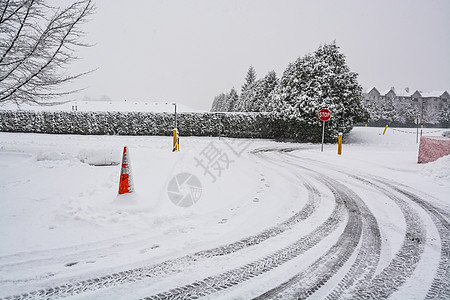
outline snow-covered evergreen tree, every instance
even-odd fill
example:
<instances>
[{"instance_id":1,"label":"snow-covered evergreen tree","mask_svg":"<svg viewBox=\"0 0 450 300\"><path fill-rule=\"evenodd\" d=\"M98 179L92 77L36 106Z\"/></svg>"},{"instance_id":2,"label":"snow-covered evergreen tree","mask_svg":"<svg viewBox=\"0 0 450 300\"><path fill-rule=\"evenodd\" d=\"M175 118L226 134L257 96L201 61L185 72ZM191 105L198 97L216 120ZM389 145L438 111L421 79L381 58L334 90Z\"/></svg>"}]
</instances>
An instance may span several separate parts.
<instances>
[{"instance_id":1,"label":"snow-covered evergreen tree","mask_svg":"<svg viewBox=\"0 0 450 300\"><path fill-rule=\"evenodd\" d=\"M289 119L294 119L314 128L320 128L321 122L317 115L321 108L328 108L332 113L332 118L327 123L329 136L336 136L338 131L348 132L355 122L359 122L368 117L366 110L361 105L362 89L357 80L357 73L352 72L346 64L344 56L335 42L320 47L313 53L298 59L286 69L273 95L271 106L277 115Z\"/></svg>"},{"instance_id":2,"label":"snow-covered evergreen tree","mask_svg":"<svg viewBox=\"0 0 450 300\"><path fill-rule=\"evenodd\" d=\"M411 102L407 102L409 103L404 103L400 105L396 108L397 113L397 117L401 123L410 125L414 125L416 122L416 120L419 116L419 110L417 106L412 104Z\"/></svg>"},{"instance_id":3,"label":"snow-covered evergreen tree","mask_svg":"<svg viewBox=\"0 0 450 300\"><path fill-rule=\"evenodd\" d=\"M242 93L253 84L256 80L256 74L255 70L253 66L250 66L248 70L247 74L245 78L245 81L242 87L241 92Z\"/></svg>"},{"instance_id":4,"label":"snow-covered evergreen tree","mask_svg":"<svg viewBox=\"0 0 450 300\"><path fill-rule=\"evenodd\" d=\"M274 71L270 71L264 78L257 80L247 87L241 95L239 105L236 109L236 111L247 112L264 112L269 110L270 95L278 83L278 80Z\"/></svg>"},{"instance_id":5,"label":"snow-covered evergreen tree","mask_svg":"<svg viewBox=\"0 0 450 300\"><path fill-rule=\"evenodd\" d=\"M225 93L221 93L214 98L211 109L211 112L222 112L226 111L225 109L225 105L227 100L227 96Z\"/></svg>"},{"instance_id":6,"label":"snow-covered evergreen tree","mask_svg":"<svg viewBox=\"0 0 450 300\"><path fill-rule=\"evenodd\" d=\"M368 111L369 115L370 116L368 121L372 123L377 123L381 120L381 116L382 112L381 103L374 102L370 102L365 105L366 110Z\"/></svg>"},{"instance_id":7,"label":"snow-covered evergreen tree","mask_svg":"<svg viewBox=\"0 0 450 300\"><path fill-rule=\"evenodd\" d=\"M382 102L382 108L381 119L386 121L387 122L391 123L392 122L396 122L400 121L400 119L397 113L393 103L393 99L389 98L386 99L386 100Z\"/></svg>"},{"instance_id":8,"label":"snow-covered evergreen tree","mask_svg":"<svg viewBox=\"0 0 450 300\"><path fill-rule=\"evenodd\" d=\"M418 110L414 105L410 104L395 105L394 99L390 98L386 98L378 102L373 102L366 105L366 108L370 115L369 122L374 125L382 126L386 125L409 124L413 124L415 119L418 115Z\"/></svg>"},{"instance_id":9,"label":"snow-covered evergreen tree","mask_svg":"<svg viewBox=\"0 0 450 300\"><path fill-rule=\"evenodd\" d=\"M239 96L237 93L236 89L233 87L228 94L222 93L216 96L213 101L212 106L210 111L213 112L227 112L234 111L235 108L239 101Z\"/></svg>"},{"instance_id":10,"label":"snow-covered evergreen tree","mask_svg":"<svg viewBox=\"0 0 450 300\"><path fill-rule=\"evenodd\" d=\"M226 100L225 109L224 111L228 112L235 111L234 107L236 106L239 101L239 97L235 88L233 87L227 95Z\"/></svg>"},{"instance_id":11,"label":"snow-covered evergreen tree","mask_svg":"<svg viewBox=\"0 0 450 300\"><path fill-rule=\"evenodd\" d=\"M444 128L450 128L450 110L446 109L440 111L438 118L440 125Z\"/></svg>"},{"instance_id":12,"label":"snow-covered evergreen tree","mask_svg":"<svg viewBox=\"0 0 450 300\"><path fill-rule=\"evenodd\" d=\"M241 94L240 96L234 104L231 111L241 112L242 111L246 111L245 109L247 106L247 102L249 101L250 97L249 93L251 93L250 90L254 84L256 80L256 74L255 70L253 66L250 66L247 72L244 83L241 88Z\"/></svg>"},{"instance_id":13,"label":"snow-covered evergreen tree","mask_svg":"<svg viewBox=\"0 0 450 300\"><path fill-rule=\"evenodd\" d=\"M279 81L275 72L276 71L270 71L264 78L263 80L262 91L259 97L256 97L255 106L255 111L266 112L271 111L271 102L272 96L271 96L277 86L279 82Z\"/></svg>"},{"instance_id":14,"label":"snow-covered evergreen tree","mask_svg":"<svg viewBox=\"0 0 450 300\"><path fill-rule=\"evenodd\" d=\"M244 89L243 90L239 98L239 100L234 107L233 111L240 112L248 112L254 97L254 92L258 83L257 81L251 83Z\"/></svg>"},{"instance_id":15,"label":"snow-covered evergreen tree","mask_svg":"<svg viewBox=\"0 0 450 300\"><path fill-rule=\"evenodd\" d=\"M220 96L223 94L218 94L220 95L215 96L213 101L211 107L210 111L212 112L216 112L219 111L219 102Z\"/></svg>"}]
</instances>

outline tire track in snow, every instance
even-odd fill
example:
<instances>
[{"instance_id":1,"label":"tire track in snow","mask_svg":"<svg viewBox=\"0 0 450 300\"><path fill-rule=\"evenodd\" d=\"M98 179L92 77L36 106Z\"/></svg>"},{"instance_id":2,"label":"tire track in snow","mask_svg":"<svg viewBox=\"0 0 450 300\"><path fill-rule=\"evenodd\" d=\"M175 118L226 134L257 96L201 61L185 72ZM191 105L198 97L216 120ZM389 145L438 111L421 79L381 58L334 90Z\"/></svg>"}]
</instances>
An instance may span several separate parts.
<instances>
[{"instance_id":1,"label":"tire track in snow","mask_svg":"<svg viewBox=\"0 0 450 300\"><path fill-rule=\"evenodd\" d=\"M329 292L326 299L329 300L339 299L343 297L346 298L351 298L350 295L353 295L355 286L358 286L364 283L374 275L381 256L381 235L377 220L364 203L360 204L363 209L363 235L361 239L361 246L356 257L355 261L347 272L338 284L336 288Z\"/></svg>"},{"instance_id":2,"label":"tire track in snow","mask_svg":"<svg viewBox=\"0 0 450 300\"><path fill-rule=\"evenodd\" d=\"M359 217L356 209L350 209L346 206L353 200L347 198L341 191L336 190L336 202L334 211L328 219L309 234L301 238L292 244L260 259L240 267L217 275L211 276L177 288L151 296L142 298L146 300L159 299L195 299L209 295L236 285L267 272L289 261L314 247L327 236L337 229L344 220L346 212L352 216L349 220L345 230L347 235L359 234L360 230L360 225L357 221ZM344 249L348 245L340 243L342 244L338 246Z\"/></svg>"},{"instance_id":3,"label":"tire track in snow","mask_svg":"<svg viewBox=\"0 0 450 300\"><path fill-rule=\"evenodd\" d=\"M378 227L372 233L376 235L379 242L378 246L378 251L359 252L358 256L349 271L339 283L337 287L327 295L327 299L351 298L366 299L383 299L387 298L395 292L413 273L424 251L424 242L426 238L426 232L417 212L412 209L406 202L398 197L392 195L390 191L363 178L349 174L345 174L364 183L371 185L394 201L401 210L405 218L407 228L406 229L405 238L401 248L389 265L378 275L374 278L372 278L376 268L380 254L381 247L380 234ZM328 265L330 270L336 270L336 265L332 264L327 264L326 256L336 254L333 252L328 252L325 256L321 257L316 263L306 270L295 276L280 286L260 296L259 299L272 298L291 298L304 299L313 293L317 288L311 288L310 279L319 266ZM319 276L321 286L331 277L330 273L324 273ZM361 259L365 260L364 265L371 270L364 275L360 272L368 270L361 267ZM299 167L320 175L320 173L303 166ZM371 260L371 255L377 255L377 260ZM445 274L449 269L445 269L441 273ZM296 158L296 156L286 154L292 158ZM366 256L360 254L366 252ZM285 150L282 152L291 152ZM376 223L376 219L372 216ZM344 256L346 260L349 258ZM357 280L358 276L361 280Z\"/></svg>"},{"instance_id":4,"label":"tire track in snow","mask_svg":"<svg viewBox=\"0 0 450 300\"><path fill-rule=\"evenodd\" d=\"M341 268L355 250L364 231L365 232L361 248L358 254L358 262L341 285L341 289L345 289L354 281L360 282L372 276L376 269L381 250L381 242L379 228L376 220L362 200L354 193L343 185L329 178L322 176L317 179L326 185L333 193L337 203L344 203L349 215L348 221L343 234L339 237L338 241L325 255L321 257L306 270L284 284L260 296L259 300L276 296L282 298L305 298L311 295L316 291ZM269 271L286 262L285 260L279 261L274 260L272 256L279 257L280 251L246 266L214 276L152 296L144 298L145 300L154 299L171 299L175 298L186 299L193 299L211 294L238 284ZM290 259L304 252L302 251ZM366 257L370 253L369 259ZM325 264L326 269L322 268Z\"/></svg>"},{"instance_id":5,"label":"tire track in snow","mask_svg":"<svg viewBox=\"0 0 450 300\"><path fill-rule=\"evenodd\" d=\"M350 269L339 283L336 289L328 295L328 299L338 299L340 295L351 287L370 278L374 274L380 257L381 249L381 240L379 228L376 219L362 200L351 190L336 181L331 179L324 175L303 166L297 166L300 168L311 172L335 194L339 191L345 194L348 199L352 199L354 204L353 210L357 211L359 216L364 216L358 220L362 223L359 235L348 236L342 235L337 243L324 255L318 259L309 267L280 286L273 289L256 298L256 299L277 298L294 298L301 299L306 298L311 295L326 283L344 264L350 257L359 243L360 245L356 258ZM287 160L285 154L284 157L278 159L278 164L283 163L289 165L297 165ZM291 149L283 149L283 152L291 152ZM347 247L338 247L346 242ZM289 156L291 160L297 158ZM325 271L323 266L326 266Z\"/></svg>"},{"instance_id":6,"label":"tire track in snow","mask_svg":"<svg viewBox=\"0 0 450 300\"><path fill-rule=\"evenodd\" d=\"M449 280L450 276L450 222L443 216L443 212L418 196L410 192L390 184L386 184L391 187L391 188L404 195L412 201L420 205L431 217L439 233L441 241L441 255L436 275L429 290L425 299L450 299L450 284Z\"/></svg>"},{"instance_id":7,"label":"tire track in snow","mask_svg":"<svg viewBox=\"0 0 450 300\"><path fill-rule=\"evenodd\" d=\"M206 250L200 251L193 254L170 260L151 266L128 270L86 280L82 280L75 283L70 283L29 292L0 299L44 299L65 297L74 295L93 290L103 289L121 284L139 281L151 277L166 276L173 273L181 272L186 266L191 265L203 260L233 253L248 247L257 245L290 229L300 222L305 220L314 213L320 202L320 192L313 186L305 181L304 185L308 191L308 201L302 209L291 217L279 224L261 232L259 234L247 237L233 243Z\"/></svg>"},{"instance_id":8,"label":"tire track in snow","mask_svg":"<svg viewBox=\"0 0 450 300\"><path fill-rule=\"evenodd\" d=\"M343 185L331 179L322 177L320 180L331 190L336 197L342 197L342 200L346 202L349 213L349 221L344 231L336 243L327 252L306 269L281 285L255 298L259 300L268 298L281 299L305 299L312 295L318 290L333 276L338 272L341 267L345 264L356 249L361 239L361 246L357 256L356 262L341 283L340 289L344 289L355 281L363 281L374 273L380 254L381 244L380 235L376 220L359 197ZM367 260L367 253L373 249L371 255L371 259Z\"/></svg>"},{"instance_id":9,"label":"tire track in snow","mask_svg":"<svg viewBox=\"0 0 450 300\"><path fill-rule=\"evenodd\" d=\"M378 275L363 283L357 289L355 298L362 299L387 299L412 275L420 260L424 251L426 236L426 230L417 212L408 205L406 201L394 195L393 193L382 186L364 178L347 174L350 176L366 184L371 186L383 193L398 205L405 219L406 227L404 239L401 247L387 267L382 270Z\"/></svg>"},{"instance_id":10,"label":"tire track in snow","mask_svg":"<svg viewBox=\"0 0 450 300\"><path fill-rule=\"evenodd\" d=\"M424 251L426 236L425 228L417 212L403 199L395 195L388 189L379 184L375 184L364 178L353 176L355 179L371 185L394 201L400 209L405 219L406 227L404 240L401 247L387 267L374 277L374 274L377 265L375 261L360 263L365 254L374 255L373 251L368 246L369 252L363 251L359 252L354 264L335 290L328 294L328 299L350 298L369 299L387 299L412 276L421 258ZM327 254L321 257L305 271L299 274L286 283L262 295L261 299L275 297L286 298L294 297L300 299L307 298L320 288L348 259L351 255L350 251L343 251L344 248L332 247ZM393 189L419 204L430 214L438 229L441 239L441 259L436 276L426 298L431 299L446 299L449 295L449 286L447 282L449 277L449 224L441 212L428 203L417 196L406 192L398 188L393 187ZM237 275L232 271L213 277L209 277L203 281L198 281L191 285L182 287L151 297L143 299L151 299L179 297L195 298L213 293L230 287L260 274L251 272L246 277L244 269L238 269L241 273L241 277L233 278ZM346 245L351 249L356 248L355 241L348 240ZM274 268L272 264L266 262L263 266L269 271ZM377 225L372 233L379 239L379 230ZM350 216L346 231L354 221ZM318 270L325 265L329 272ZM364 274L364 266L370 269ZM335 260L336 254L342 260ZM361 249L367 248L361 245ZM376 219L372 216L375 223ZM286 150L282 152L291 152Z\"/></svg>"},{"instance_id":11,"label":"tire track in snow","mask_svg":"<svg viewBox=\"0 0 450 300\"><path fill-rule=\"evenodd\" d=\"M397 204L405 218L406 226L406 230L403 244L395 257L384 270L365 284L363 280L360 284L355 286L351 289L345 292L339 287L330 293L327 299L338 299L340 295L345 295L344 298L348 298L349 294L356 293L355 298L364 299L386 299L396 291L412 275L424 251L426 236L426 230L417 212L411 208L405 200L393 195L392 190L396 191L422 206L422 208L430 214L437 228L441 238L441 258L436 276L428 293L426 299L445 299L450 298L450 283L447 283L450 276L450 228L449 223L445 218L447 215L416 195L412 194L391 184L386 184L384 179L380 178L357 176L348 173L341 170L336 170L366 184L372 186L377 190L381 192ZM305 161L307 160L294 155L286 154L287 156ZM323 163L314 160L315 165L323 166ZM383 187L384 186L390 187L391 191ZM372 181L379 182L376 184Z\"/></svg>"}]
</instances>

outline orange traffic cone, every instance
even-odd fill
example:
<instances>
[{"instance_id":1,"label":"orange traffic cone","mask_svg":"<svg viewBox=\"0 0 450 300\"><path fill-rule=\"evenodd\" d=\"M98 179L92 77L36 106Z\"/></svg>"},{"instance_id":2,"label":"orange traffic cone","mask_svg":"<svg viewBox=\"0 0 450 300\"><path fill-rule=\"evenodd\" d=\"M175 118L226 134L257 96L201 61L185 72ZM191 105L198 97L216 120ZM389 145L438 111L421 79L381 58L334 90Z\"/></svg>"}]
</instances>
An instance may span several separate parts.
<instances>
[{"instance_id":1,"label":"orange traffic cone","mask_svg":"<svg viewBox=\"0 0 450 300\"><path fill-rule=\"evenodd\" d=\"M131 173L131 169L129 163L129 155L127 151L127 147L125 145L123 152L122 164L120 178L119 185L119 189L118 193L121 194L130 193L134 191L134 188Z\"/></svg>"}]
</instances>

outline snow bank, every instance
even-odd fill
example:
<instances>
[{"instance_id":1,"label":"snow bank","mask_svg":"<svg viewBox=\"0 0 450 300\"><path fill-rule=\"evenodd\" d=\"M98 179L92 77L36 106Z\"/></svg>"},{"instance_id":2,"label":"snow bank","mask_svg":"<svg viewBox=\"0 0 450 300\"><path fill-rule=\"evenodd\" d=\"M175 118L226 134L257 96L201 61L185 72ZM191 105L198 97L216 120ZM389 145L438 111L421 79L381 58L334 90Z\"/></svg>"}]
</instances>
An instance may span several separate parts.
<instances>
[{"instance_id":1,"label":"snow bank","mask_svg":"<svg viewBox=\"0 0 450 300\"><path fill-rule=\"evenodd\" d=\"M252 195L257 185L263 185L256 173L255 162L249 160L245 152L239 157L223 141L216 138L182 138L180 153L171 152L171 137L86 136L0 133L0 199L0 233L8 242L0 245L0 256L21 252L66 247L124 236L142 230L151 232L169 230L178 233L178 226L183 231L211 218L217 226L225 224L236 207L243 205L241 201L246 200L248 205L255 206ZM168 184L178 174L184 172L194 174L201 181L202 189L201 197L195 205L188 207L180 207L171 202L168 195ZM117 196L123 145L130 145L132 171L136 190L133 194ZM221 169L209 169L217 178L213 179L199 164L196 160L207 162L207 149L216 151L221 158Z\"/></svg>"},{"instance_id":2,"label":"snow bank","mask_svg":"<svg viewBox=\"0 0 450 300\"><path fill-rule=\"evenodd\" d=\"M450 155L446 155L446 156L440 158L435 161L431 162L428 163L423 165L422 173L427 176L431 177L436 182L442 184L449 184L450 182Z\"/></svg>"},{"instance_id":3,"label":"snow bank","mask_svg":"<svg viewBox=\"0 0 450 300\"><path fill-rule=\"evenodd\" d=\"M116 165L120 164L120 149L81 149L77 157L80 161L87 164L95 166L101 166Z\"/></svg>"}]
</instances>

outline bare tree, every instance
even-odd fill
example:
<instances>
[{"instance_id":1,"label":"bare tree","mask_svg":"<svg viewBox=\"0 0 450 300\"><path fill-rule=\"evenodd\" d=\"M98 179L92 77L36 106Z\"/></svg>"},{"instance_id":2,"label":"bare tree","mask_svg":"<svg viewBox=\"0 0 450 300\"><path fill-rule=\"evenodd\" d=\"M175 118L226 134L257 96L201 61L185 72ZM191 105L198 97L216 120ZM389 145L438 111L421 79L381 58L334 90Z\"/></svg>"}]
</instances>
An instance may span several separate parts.
<instances>
[{"instance_id":1,"label":"bare tree","mask_svg":"<svg viewBox=\"0 0 450 300\"><path fill-rule=\"evenodd\" d=\"M63 8L52 7L44 0L0 0L0 103L12 101L18 105L24 103L51 104L54 99L77 91L64 89L66 84L90 72L73 75L68 73L68 65L79 58L75 54L77 48L91 46L81 41L85 34L80 27L94 11L92 0L81 0Z\"/></svg>"}]
</instances>

